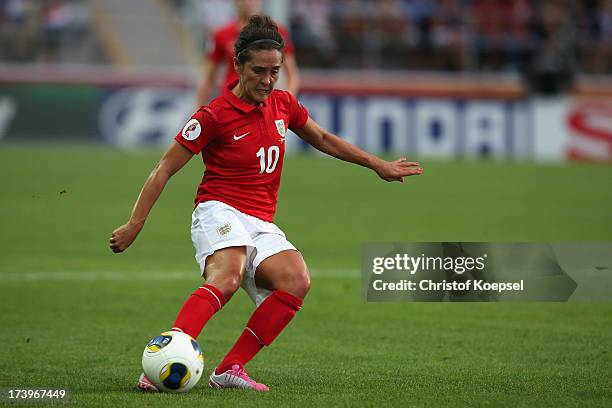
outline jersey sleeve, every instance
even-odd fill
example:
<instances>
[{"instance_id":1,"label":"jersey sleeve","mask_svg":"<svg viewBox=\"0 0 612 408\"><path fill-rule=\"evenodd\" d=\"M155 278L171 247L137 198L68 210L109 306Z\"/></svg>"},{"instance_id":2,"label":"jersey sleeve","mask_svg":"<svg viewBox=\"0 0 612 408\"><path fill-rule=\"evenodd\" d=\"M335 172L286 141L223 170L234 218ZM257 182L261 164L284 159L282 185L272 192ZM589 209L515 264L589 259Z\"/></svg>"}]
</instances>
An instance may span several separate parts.
<instances>
[{"instance_id":1,"label":"jersey sleeve","mask_svg":"<svg viewBox=\"0 0 612 408\"><path fill-rule=\"evenodd\" d=\"M289 92L287 92L289 99L290 110L289 123L288 127L292 130L300 129L305 126L309 116L308 111L297 99L296 97Z\"/></svg>"},{"instance_id":2,"label":"jersey sleeve","mask_svg":"<svg viewBox=\"0 0 612 408\"><path fill-rule=\"evenodd\" d=\"M220 31L216 31L213 35L211 41L210 39L207 45L207 56L210 60L214 62L220 62L223 58L223 45Z\"/></svg>"},{"instance_id":3,"label":"jersey sleeve","mask_svg":"<svg viewBox=\"0 0 612 408\"><path fill-rule=\"evenodd\" d=\"M175 140L189 150L194 154L198 154L214 139L214 120L209 108L203 107L195 113L178 134L176 135Z\"/></svg>"},{"instance_id":4,"label":"jersey sleeve","mask_svg":"<svg viewBox=\"0 0 612 408\"><path fill-rule=\"evenodd\" d=\"M284 51L285 55L293 55L294 53L294 48L289 31L283 26L279 24L278 29L280 34L284 41Z\"/></svg>"}]
</instances>

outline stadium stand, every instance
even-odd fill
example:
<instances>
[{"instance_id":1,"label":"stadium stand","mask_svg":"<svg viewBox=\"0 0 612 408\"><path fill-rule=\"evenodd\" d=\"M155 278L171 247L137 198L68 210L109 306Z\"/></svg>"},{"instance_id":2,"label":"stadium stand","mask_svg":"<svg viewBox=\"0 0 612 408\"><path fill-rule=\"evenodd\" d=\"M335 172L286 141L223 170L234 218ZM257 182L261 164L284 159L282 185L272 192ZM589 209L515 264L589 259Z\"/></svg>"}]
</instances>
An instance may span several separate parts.
<instances>
[{"instance_id":1,"label":"stadium stand","mask_svg":"<svg viewBox=\"0 0 612 408\"><path fill-rule=\"evenodd\" d=\"M531 90L546 94L564 92L584 83L584 75L591 78L612 73L612 0L332 0L291 0L289 22L301 68L312 69L373 71L378 70L400 71L498 73L519 75ZM108 64L155 68L199 66L212 29L232 19L233 5L231 0L134 0L127 2L118 0L0 0L0 63L91 64Z\"/></svg>"},{"instance_id":2,"label":"stadium stand","mask_svg":"<svg viewBox=\"0 0 612 408\"><path fill-rule=\"evenodd\" d=\"M553 64L592 73L609 73L612 68L612 1L606 0L554 0L550 1L504 0L344 0L340 1L320 0L298 0L294 3L291 25L302 64L319 66L323 61L330 67L414 69L441 70L519 71L537 68L542 65Z\"/></svg>"},{"instance_id":3,"label":"stadium stand","mask_svg":"<svg viewBox=\"0 0 612 408\"><path fill-rule=\"evenodd\" d=\"M92 24L92 16L90 2L83 0L44 0L40 1L26 0L0 0L0 62L11 63L101 63L106 62L106 57L101 48L97 34Z\"/></svg>"},{"instance_id":4,"label":"stadium stand","mask_svg":"<svg viewBox=\"0 0 612 408\"><path fill-rule=\"evenodd\" d=\"M165 3L148 0L132 0L128 2L120 0L96 0L92 2L97 20L97 28L107 43L107 49L111 49L114 62L142 67L165 67L178 66L197 63L198 57L183 30L182 25L177 22Z\"/></svg>"}]
</instances>

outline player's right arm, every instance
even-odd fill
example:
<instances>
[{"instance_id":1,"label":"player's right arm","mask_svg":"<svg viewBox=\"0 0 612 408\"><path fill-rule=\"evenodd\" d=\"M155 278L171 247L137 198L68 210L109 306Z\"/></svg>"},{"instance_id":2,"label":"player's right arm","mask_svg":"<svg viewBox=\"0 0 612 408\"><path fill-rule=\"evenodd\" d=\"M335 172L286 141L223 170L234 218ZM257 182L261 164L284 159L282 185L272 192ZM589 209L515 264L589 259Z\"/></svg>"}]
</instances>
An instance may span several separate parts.
<instances>
[{"instance_id":1,"label":"player's right arm","mask_svg":"<svg viewBox=\"0 0 612 408\"><path fill-rule=\"evenodd\" d=\"M137 199L128 222L113 231L109 243L110 248L116 253L122 252L130 246L136 238L142 229L149 213L151 209L159 197L169 179L185 165L195 154L176 141L174 141L162 157L147 179Z\"/></svg>"}]
</instances>

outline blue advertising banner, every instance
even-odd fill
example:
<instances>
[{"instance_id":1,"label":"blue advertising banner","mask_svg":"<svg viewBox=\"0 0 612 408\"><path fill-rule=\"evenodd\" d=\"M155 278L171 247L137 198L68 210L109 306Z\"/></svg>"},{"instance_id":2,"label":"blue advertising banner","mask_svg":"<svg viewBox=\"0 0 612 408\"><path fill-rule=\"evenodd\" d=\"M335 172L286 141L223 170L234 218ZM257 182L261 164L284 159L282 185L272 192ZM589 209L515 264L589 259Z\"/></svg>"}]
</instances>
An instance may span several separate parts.
<instances>
[{"instance_id":1,"label":"blue advertising banner","mask_svg":"<svg viewBox=\"0 0 612 408\"><path fill-rule=\"evenodd\" d=\"M398 97L337 96L324 94L308 94L300 98L312 116L319 124L364 149L373 152L391 152L439 158L451 157L529 158L532 154L533 138L530 124L529 103L525 100L484 100L436 99ZM195 97L193 92L166 88L126 88L104 92L98 117L99 134L104 141L121 148L136 148L145 145L155 146L168 144L193 113ZM310 150L309 146L294 136L287 138L287 150L291 152Z\"/></svg>"}]
</instances>

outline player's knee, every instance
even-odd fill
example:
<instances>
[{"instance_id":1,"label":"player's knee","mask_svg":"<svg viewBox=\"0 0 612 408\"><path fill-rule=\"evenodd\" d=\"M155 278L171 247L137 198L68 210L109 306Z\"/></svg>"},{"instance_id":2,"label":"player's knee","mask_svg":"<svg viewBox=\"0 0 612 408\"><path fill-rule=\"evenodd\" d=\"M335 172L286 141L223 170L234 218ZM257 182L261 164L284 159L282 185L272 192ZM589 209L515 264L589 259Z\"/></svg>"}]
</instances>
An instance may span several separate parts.
<instances>
[{"instance_id":1,"label":"player's knee","mask_svg":"<svg viewBox=\"0 0 612 408\"><path fill-rule=\"evenodd\" d=\"M241 286L244 273L244 270L237 267L233 268L229 268L221 272L212 274L211 279L207 279L207 283L211 284L221 291L226 301L230 299L233 295Z\"/></svg>"},{"instance_id":2,"label":"player's knee","mask_svg":"<svg viewBox=\"0 0 612 408\"><path fill-rule=\"evenodd\" d=\"M311 282L309 273L307 268L305 266L302 268L288 270L278 288L287 292L301 299L305 298L310 289Z\"/></svg>"},{"instance_id":3,"label":"player's knee","mask_svg":"<svg viewBox=\"0 0 612 408\"><path fill-rule=\"evenodd\" d=\"M304 299L309 291L311 286L311 282L310 275L307 269L305 269L304 274L300 276L300 277L296 283L296 291L298 294L297 296L302 299Z\"/></svg>"},{"instance_id":4,"label":"player's knee","mask_svg":"<svg viewBox=\"0 0 612 408\"><path fill-rule=\"evenodd\" d=\"M235 272L233 273L227 275L230 275L226 278L225 282L225 286L226 286L228 291L231 291L232 294L236 292L240 287L242 283L243 275L242 273Z\"/></svg>"},{"instance_id":5,"label":"player's knee","mask_svg":"<svg viewBox=\"0 0 612 408\"><path fill-rule=\"evenodd\" d=\"M244 247L230 247L216 252L206 260L205 272L206 282L216 287L223 295L227 302L232 296L241 286L245 270L246 256Z\"/></svg>"}]
</instances>

